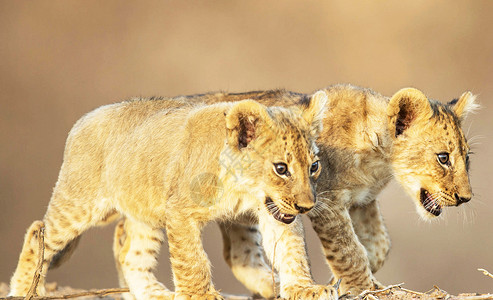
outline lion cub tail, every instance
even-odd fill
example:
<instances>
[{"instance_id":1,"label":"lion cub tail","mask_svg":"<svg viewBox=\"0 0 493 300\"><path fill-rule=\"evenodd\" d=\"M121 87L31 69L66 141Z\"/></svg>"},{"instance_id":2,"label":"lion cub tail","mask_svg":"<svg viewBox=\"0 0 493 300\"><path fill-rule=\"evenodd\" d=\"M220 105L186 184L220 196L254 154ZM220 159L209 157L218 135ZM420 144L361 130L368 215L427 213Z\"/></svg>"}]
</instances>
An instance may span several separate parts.
<instances>
[{"instance_id":1,"label":"lion cub tail","mask_svg":"<svg viewBox=\"0 0 493 300\"><path fill-rule=\"evenodd\" d=\"M49 268L49 270L57 268L69 259L74 251L78 245L81 236L78 236L78 237L68 243L63 250L60 251L55 255L50 263L48 270Z\"/></svg>"}]
</instances>

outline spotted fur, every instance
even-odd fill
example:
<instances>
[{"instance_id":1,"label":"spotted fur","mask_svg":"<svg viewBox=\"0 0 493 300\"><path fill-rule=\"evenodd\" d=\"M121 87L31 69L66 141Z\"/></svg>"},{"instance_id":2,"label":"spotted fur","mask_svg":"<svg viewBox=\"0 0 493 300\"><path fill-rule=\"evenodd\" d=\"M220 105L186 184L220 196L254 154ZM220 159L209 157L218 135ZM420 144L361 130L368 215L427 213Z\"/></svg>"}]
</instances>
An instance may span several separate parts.
<instances>
[{"instance_id":1,"label":"spotted fur","mask_svg":"<svg viewBox=\"0 0 493 300\"><path fill-rule=\"evenodd\" d=\"M263 248L279 274L280 296L289 299L337 299L335 288L314 284L310 274L301 221L297 215L312 208L315 203L315 182L321 170L310 171L312 164L318 160L315 139L320 130L327 99L323 91L312 96L309 103L301 108L266 107L250 99L236 103L199 104L193 105L182 99L152 100L141 99L104 106L88 114L77 122L68 137L61 171L43 222L37 221L29 228L17 268L11 280L11 295L25 295L29 289L39 255L34 249L38 239L35 234L41 225L45 226L45 251L42 281L51 262L62 262L72 251L79 236L91 227L108 223L123 215L126 221L117 225L114 248L121 285L129 287L131 294L126 298L147 299L223 299L212 284L210 264L202 247L201 230L209 221L233 222L237 217L244 217L258 224L258 231L262 234ZM173 293L158 281L152 273L157 263L156 259L164 238L163 228L166 229L175 288ZM243 251L241 255L253 256L258 266L266 267L258 250L254 252ZM277 174L275 166L278 162L285 164L290 174ZM44 294L44 282L40 282L37 293ZM231 261L233 268L237 261L234 255ZM254 247L260 247L260 240L255 240Z\"/></svg>"}]
</instances>

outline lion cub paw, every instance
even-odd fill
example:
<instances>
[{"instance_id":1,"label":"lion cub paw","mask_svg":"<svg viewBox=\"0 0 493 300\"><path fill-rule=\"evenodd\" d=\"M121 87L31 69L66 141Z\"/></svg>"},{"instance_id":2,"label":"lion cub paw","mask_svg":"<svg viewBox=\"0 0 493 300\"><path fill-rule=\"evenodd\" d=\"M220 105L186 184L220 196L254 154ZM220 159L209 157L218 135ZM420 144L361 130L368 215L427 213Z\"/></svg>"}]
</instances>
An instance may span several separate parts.
<instances>
[{"instance_id":1,"label":"lion cub paw","mask_svg":"<svg viewBox=\"0 0 493 300\"><path fill-rule=\"evenodd\" d=\"M143 295L136 297L132 295L124 295L123 298L125 300L133 300L137 299L138 300L142 299L151 300L171 300L176 299L175 297L175 293L167 290L166 291L162 291L157 293L155 292L147 295Z\"/></svg>"},{"instance_id":2,"label":"lion cub paw","mask_svg":"<svg viewBox=\"0 0 493 300\"><path fill-rule=\"evenodd\" d=\"M217 292L209 292L205 294L196 294L192 295L188 294L175 293L174 300L224 300L224 298Z\"/></svg>"},{"instance_id":3,"label":"lion cub paw","mask_svg":"<svg viewBox=\"0 0 493 300\"><path fill-rule=\"evenodd\" d=\"M333 286L317 285L312 285L308 286L293 286L287 287L282 294L283 299L294 300L310 299L325 300L337 300L338 298L337 290Z\"/></svg>"},{"instance_id":4,"label":"lion cub paw","mask_svg":"<svg viewBox=\"0 0 493 300\"><path fill-rule=\"evenodd\" d=\"M372 286L372 290L380 290L385 288L386 286L378 281L373 275L371 278Z\"/></svg>"},{"instance_id":5,"label":"lion cub paw","mask_svg":"<svg viewBox=\"0 0 493 300\"><path fill-rule=\"evenodd\" d=\"M345 286L341 289L344 294L349 294L353 296L359 295L360 294L366 291L372 291L384 289L386 286L381 283L373 276L371 276L371 277L366 285L346 286Z\"/></svg>"}]
</instances>

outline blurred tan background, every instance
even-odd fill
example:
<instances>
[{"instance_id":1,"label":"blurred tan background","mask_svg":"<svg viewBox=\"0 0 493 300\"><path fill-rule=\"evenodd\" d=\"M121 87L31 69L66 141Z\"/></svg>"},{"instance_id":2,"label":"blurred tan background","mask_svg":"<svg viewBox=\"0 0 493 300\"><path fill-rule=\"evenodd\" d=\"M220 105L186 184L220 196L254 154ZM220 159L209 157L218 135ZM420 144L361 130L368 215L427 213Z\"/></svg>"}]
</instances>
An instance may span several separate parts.
<instances>
[{"instance_id":1,"label":"blurred tan background","mask_svg":"<svg viewBox=\"0 0 493 300\"><path fill-rule=\"evenodd\" d=\"M468 89L477 95L483 109L464 124L468 137L475 137L471 176L475 198L463 207L447 209L440 220L427 223L419 219L410 200L394 181L381 196L381 205L393 242L393 248L383 269L375 275L385 284L405 283L406 288L425 291L436 285L450 292L493 292L493 281L476 270L483 267L493 272L493 246L492 159L493 35L493 2L489 1L308 1L105 1L0 1L0 281L8 281L14 269L25 231L32 221L43 217L61 164L65 138L72 125L81 115L98 106L135 96L176 95L222 90L236 92L258 89L284 88L307 93L335 83L350 83L371 88L388 96L406 85L419 88L432 98L448 102ZM88 231L71 260L59 269L49 273L48 280L80 288L117 287L117 282L111 249L113 226ZM245 293L245 289L236 281L222 259L220 235L216 226L210 225L204 236L207 251L213 263L214 280L219 288L228 293ZM320 252L319 243L312 230L308 228L309 249L316 281L326 282L331 276ZM171 279L166 247L162 249L158 277L171 287Z\"/></svg>"}]
</instances>

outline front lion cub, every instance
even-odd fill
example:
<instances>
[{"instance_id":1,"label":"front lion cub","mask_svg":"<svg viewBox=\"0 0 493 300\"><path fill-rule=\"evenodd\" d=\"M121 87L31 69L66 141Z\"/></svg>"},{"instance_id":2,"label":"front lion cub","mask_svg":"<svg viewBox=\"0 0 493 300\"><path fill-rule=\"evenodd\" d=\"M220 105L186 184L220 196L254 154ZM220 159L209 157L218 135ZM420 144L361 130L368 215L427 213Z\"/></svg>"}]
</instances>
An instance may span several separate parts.
<instances>
[{"instance_id":1,"label":"front lion cub","mask_svg":"<svg viewBox=\"0 0 493 300\"><path fill-rule=\"evenodd\" d=\"M274 264L279 273L281 297L292 299L334 299L338 296L332 287L315 285L312 280L306 255L301 220L297 215L311 209L315 203L315 182L321 170L314 141L321 129L327 98L326 92L318 92L303 107L290 109L275 107L268 108L252 100L229 103L190 106L180 101L135 100L104 106L86 115L76 123L67 140L63 165L43 222L36 221L28 231L16 271L11 280L11 295L24 295L28 292L36 266L37 240L36 231L45 223L45 249L42 282L48 266L57 266L66 252L71 252L82 233L90 227L107 223L121 216L126 217L126 238L119 254L121 272L133 295L138 299L221 299L211 280L211 267L201 243L201 230L209 221L232 219L246 214L258 220L263 238L264 248L269 258L275 257ZM153 275L157 254L164 237L164 227L167 233L175 287L174 293L166 289ZM44 281L38 286L38 294L44 294Z\"/></svg>"}]
</instances>

